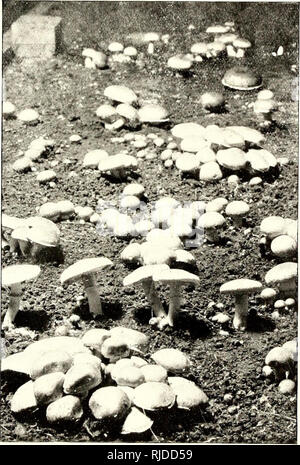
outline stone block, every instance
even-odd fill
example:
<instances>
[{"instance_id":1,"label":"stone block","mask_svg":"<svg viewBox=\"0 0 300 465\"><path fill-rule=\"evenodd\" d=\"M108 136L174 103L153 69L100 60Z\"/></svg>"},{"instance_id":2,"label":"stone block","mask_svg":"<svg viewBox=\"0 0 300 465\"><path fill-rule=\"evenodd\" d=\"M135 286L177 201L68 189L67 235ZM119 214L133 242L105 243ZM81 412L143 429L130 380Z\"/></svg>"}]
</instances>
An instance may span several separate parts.
<instances>
[{"instance_id":1,"label":"stone block","mask_svg":"<svg viewBox=\"0 0 300 465\"><path fill-rule=\"evenodd\" d=\"M29 14L22 16L11 25L11 43L16 56L20 58L42 59L46 59L50 58L60 50L62 43L62 19L57 16L31 15Z\"/></svg>"}]
</instances>

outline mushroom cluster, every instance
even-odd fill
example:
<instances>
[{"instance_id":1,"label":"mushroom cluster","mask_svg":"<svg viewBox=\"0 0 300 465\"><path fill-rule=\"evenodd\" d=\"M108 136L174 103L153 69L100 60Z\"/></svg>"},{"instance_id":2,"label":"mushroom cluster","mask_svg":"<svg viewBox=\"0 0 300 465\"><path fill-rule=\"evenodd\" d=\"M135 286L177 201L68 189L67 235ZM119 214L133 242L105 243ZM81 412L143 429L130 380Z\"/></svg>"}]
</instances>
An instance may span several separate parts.
<instances>
[{"instance_id":1,"label":"mushroom cluster","mask_svg":"<svg viewBox=\"0 0 300 465\"><path fill-rule=\"evenodd\" d=\"M96 113L99 119L104 125L105 128L112 131L119 130L124 127L132 129L138 128L142 124L159 125L168 121L168 110L158 103L146 102L141 105L139 104L137 96L133 90L123 85L111 85L104 90L104 95L107 99L107 102L102 104L97 108Z\"/></svg>"},{"instance_id":2,"label":"mushroom cluster","mask_svg":"<svg viewBox=\"0 0 300 465\"><path fill-rule=\"evenodd\" d=\"M288 218L273 215L264 218L261 223L260 226L261 237L259 243L260 249L263 256L270 250L272 254L281 259L289 259L295 257L297 253L298 231L298 221Z\"/></svg>"},{"instance_id":3,"label":"mushroom cluster","mask_svg":"<svg viewBox=\"0 0 300 465\"><path fill-rule=\"evenodd\" d=\"M47 155L51 151L53 150L55 142L51 139L46 139L41 137L34 140L29 144L28 148L25 152L21 152L21 156L14 162L12 166L13 170L19 172L23 172L30 171L33 166L33 162L38 162L42 157Z\"/></svg>"},{"instance_id":4,"label":"mushroom cluster","mask_svg":"<svg viewBox=\"0 0 300 465\"><path fill-rule=\"evenodd\" d=\"M296 389L296 370L298 351L297 342L297 338L288 341L281 346L277 346L270 350L265 359L265 365L262 370L263 374L266 378L274 377L276 382L278 383L278 389L281 394L290 395L294 393Z\"/></svg>"},{"instance_id":5,"label":"mushroom cluster","mask_svg":"<svg viewBox=\"0 0 300 465\"><path fill-rule=\"evenodd\" d=\"M216 125L209 125L205 127L197 123L190 122L176 125L172 128L171 132L173 139L174 145L161 153L161 157L166 167L172 167L174 163L182 175L192 177L204 182L215 182L226 176L238 176L238 180L242 177L250 177L249 185L253 177L261 176L271 173L275 174L278 169L278 161L272 153L262 147L264 136L258 131L252 128L241 126L230 126L223 128Z\"/></svg>"},{"instance_id":6,"label":"mushroom cluster","mask_svg":"<svg viewBox=\"0 0 300 465\"><path fill-rule=\"evenodd\" d=\"M118 428L119 434L141 434L150 430L155 423L156 412L165 412L172 408L188 412L192 410L197 412L207 406L209 399L202 389L193 382L184 377L189 371L191 363L187 356L179 350L171 348L160 349L150 356L146 355L149 349L149 338L141 332L124 327L114 327L109 330L97 328L89 330L80 338L65 336L46 338L30 344L26 349L3 359L1 369L2 376L12 377L18 375L24 381L11 398L11 411L18 417L30 416L39 409L45 411L47 422L53 425L79 423L85 414L96 425Z\"/></svg>"}]
</instances>

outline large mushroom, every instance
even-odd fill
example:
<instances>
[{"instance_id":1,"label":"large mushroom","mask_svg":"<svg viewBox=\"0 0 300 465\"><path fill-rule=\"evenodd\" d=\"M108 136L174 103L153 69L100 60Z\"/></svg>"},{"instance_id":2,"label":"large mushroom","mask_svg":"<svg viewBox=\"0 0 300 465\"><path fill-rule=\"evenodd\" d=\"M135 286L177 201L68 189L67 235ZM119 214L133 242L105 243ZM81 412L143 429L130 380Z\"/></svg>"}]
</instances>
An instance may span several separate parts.
<instances>
[{"instance_id":1,"label":"large mushroom","mask_svg":"<svg viewBox=\"0 0 300 465\"><path fill-rule=\"evenodd\" d=\"M153 282L160 282L169 284L170 288L170 296L169 309L167 317L159 322L159 327L162 327L166 325L174 326L175 321L180 309L181 298L182 294L181 289L185 284L199 284L199 277L193 274L181 269L170 269L168 270L156 272L153 276Z\"/></svg>"},{"instance_id":2,"label":"large mushroom","mask_svg":"<svg viewBox=\"0 0 300 465\"><path fill-rule=\"evenodd\" d=\"M97 287L96 280L95 276L97 272L103 271L114 264L108 259L104 257L97 257L95 258L88 258L80 260L66 269L61 275L60 280L62 284L69 284L77 281L81 279L83 283L88 299L90 312L94 315L101 315L103 314L101 302L98 292Z\"/></svg>"},{"instance_id":3,"label":"large mushroom","mask_svg":"<svg viewBox=\"0 0 300 465\"><path fill-rule=\"evenodd\" d=\"M22 288L21 283L32 280L39 276L41 270L39 266L33 265L23 264L21 265L14 265L8 266L2 270L2 286L10 288L10 297L8 309L4 318L2 326L3 329L8 329L12 327L16 316L19 310L19 307L22 294Z\"/></svg>"},{"instance_id":4,"label":"large mushroom","mask_svg":"<svg viewBox=\"0 0 300 465\"><path fill-rule=\"evenodd\" d=\"M289 296L293 295L296 291L297 264L293 262L284 262L274 267L267 272L265 278L267 285L275 286L276 284L278 287L280 292Z\"/></svg>"},{"instance_id":5,"label":"large mushroom","mask_svg":"<svg viewBox=\"0 0 300 465\"><path fill-rule=\"evenodd\" d=\"M135 270L123 279L123 286L127 286L136 284L141 283L146 296L155 316L156 317L161 319L167 316L164 310L161 302L159 298L155 289L152 277L155 273L169 270L169 266L165 264L157 265L149 265L143 266Z\"/></svg>"},{"instance_id":6,"label":"large mushroom","mask_svg":"<svg viewBox=\"0 0 300 465\"><path fill-rule=\"evenodd\" d=\"M262 288L262 284L257 281L249 279L236 279L223 284L220 288L220 293L234 295L235 299L235 313L233 323L234 328L241 331L245 330L247 325L248 303L248 296L249 294L259 290Z\"/></svg>"}]
</instances>

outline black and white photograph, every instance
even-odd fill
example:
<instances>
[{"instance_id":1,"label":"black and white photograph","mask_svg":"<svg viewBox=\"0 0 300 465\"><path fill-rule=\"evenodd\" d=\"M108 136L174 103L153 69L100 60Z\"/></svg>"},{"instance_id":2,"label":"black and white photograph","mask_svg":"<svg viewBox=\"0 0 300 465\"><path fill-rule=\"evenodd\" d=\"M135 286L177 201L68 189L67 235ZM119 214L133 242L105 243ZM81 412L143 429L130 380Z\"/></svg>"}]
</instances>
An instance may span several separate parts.
<instances>
[{"instance_id":1,"label":"black and white photograph","mask_svg":"<svg viewBox=\"0 0 300 465\"><path fill-rule=\"evenodd\" d=\"M139 1L44 1L2 0L1 192L0 445L103 445L103 464L119 461L127 463L170 461L192 463L198 445L299 445L297 396L298 274L299 46L299 2Z\"/></svg>"}]
</instances>

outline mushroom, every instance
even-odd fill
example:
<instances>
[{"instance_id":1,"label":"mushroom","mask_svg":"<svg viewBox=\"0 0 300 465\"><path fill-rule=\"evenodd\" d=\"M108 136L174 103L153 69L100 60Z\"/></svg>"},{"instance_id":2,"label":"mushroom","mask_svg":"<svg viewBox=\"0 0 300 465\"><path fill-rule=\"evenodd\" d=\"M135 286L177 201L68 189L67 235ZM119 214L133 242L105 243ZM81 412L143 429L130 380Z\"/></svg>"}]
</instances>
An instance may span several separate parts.
<instances>
[{"instance_id":1,"label":"mushroom","mask_svg":"<svg viewBox=\"0 0 300 465\"><path fill-rule=\"evenodd\" d=\"M259 88L262 84L262 78L248 67L244 67L236 66L226 71L222 81L223 85L230 88L237 90L250 90Z\"/></svg>"},{"instance_id":2,"label":"mushroom","mask_svg":"<svg viewBox=\"0 0 300 465\"><path fill-rule=\"evenodd\" d=\"M18 247L24 257L28 255L30 252L30 247L31 249L30 243L28 237L28 228L24 226L20 227L19 227L12 231L10 245L11 243L11 252L18 252Z\"/></svg>"},{"instance_id":3,"label":"mushroom","mask_svg":"<svg viewBox=\"0 0 300 465\"><path fill-rule=\"evenodd\" d=\"M223 167L229 170L233 171L237 171L241 170L245 168L247 164L247 159L245 153L241 149L237 148L229 148L227 149L218 151L216 157L218 163Z\"/></svg>"},{"instance_id":4,"label":"mushroom","mask_svg":"<svg viewBox=\"0 0 300 465\"><path fill-rule=\"evenodd\" d=\"M170 288L170 296L169 309L167 317L159 323L159 327L162 327L167 324L173 327L176 318L180 309L180 299L182 294L181 289L183 285L192 283L197 285L199 282L199 277L193 274L180 269L171 269L158 271L153 275L153 282L160 282L169 284Z\"/></svg>"},{"instance_id":5,"label":"mushroom","mask_svg":"<svg viewBox=\"0 0 300 465\"><path fill-rule=\"evenodd\" d=\"M259 290L262 288L262 284L257 281L249 279L238 279L227 282L220 287L220 293L234 295L235 299L235 313L233 323L234 328L241 331L245 331L247 324L248 302L248 296L249 294Z\"/></svg>"},{"instance_id":6,"label":"mushroom","mask_svg":"<svg viewBox=\"0 0 300 465\"><path fill-rule=\"evenodd\" d=\"M3 329L8 329L12 327L16 316L19 310L19 307L22 294L22 283L28 281L35 279L40 274L41 270L39 266L23 264L24 265L14 265L8 266L2 270L2 286L6 287L10 287L10 297L8 309L4 318L2 326Z\"/></svg>"},{"instance_id":7,"label":"mushroom","mask_svg":"<svg viewBox=\"0 0 300 465\"><path fill-rule=\"evenodd\" d=\"M137 159L133 156L119 153L119 154L111 156L103 160L101 160L98 166L99 171L104 172L110 172L111 175L120 180L125 179L129 171L134 170L137 168L138 163Z\"/></svg>"},{"instance_id":8,"label":"mushroom","mask_svg":"<svg viewBox=\"0 0 300 465\"><path fill-rule=\"evenodd\" d=\"M41 206L38 211L38 214L42 217L46 218L55 222L59 219L61 212L60 208L58 204L53 202L46 202L45 204L41 205Z\"/></svg>"},{"instance_id":9,"label":"mushroom","mask_svg":"<svg viewBox=\"0 0 300 465\"><path fill-rule=\"evenodd\" d=\"M8 101L4 101L3 104L2 108L2 112L4 119L11 119L15 118L15 115L16 109L15 105Z\"/></svg>"},{"instance_id":10,"label":"mushroom","mask_svg":"<svg viewBox=\"0 0 300 465\"><path fill-rule=\"evenodd\" d=\"M61 275L60 280L62 284L69 284L78 280L81 279L83 283L88 299L90 311L94 316L103 314L101 302L97 289L96 279L95 276L97 272L104 270L113 265L113 263L108 259L104 257L97 257L95 258L89 258L80 260L65 270Z\"/></svg>"},{"instance_id":11,"label":"mushroom","mask_svg":"<svg viewBox=\"0 0 300 465\"><path fill-rule=\"evenodd\" d=\"M161 302L155 289L153 281L153 274L160 272L169 270L169 266L165 264L157 265L151 265L143 266L135 270L123 279L123 286L127 286L136 284L141 283L146 296L155 316L160 319L167 316L164 310Z\"/></svg>"},{"instance_id":12,"label":"mushroom","mask_svg":"<svg viewBox=\"0 0 300 465\"><path fill-rule=\"evenodd\" d=\"M169 68L177 72L179 75L186 76L192 66L192 61L189 59L184 56L186 55L178 54L180 55L176 55L169 58L167 64L168 68Z\"/></svg>"},{"instance_id":13,"label":"mushroom","mask_svg":"<svg viewBox=\"0 0 300 465\"><path fill-rule=\"evenodd\" d=\"M276 102L271 99L267 99L269 100L257 100L254 104L253 108L254 112L258 117L260 122L265 125L269 125L272 123L273 119L273 115L274 111L276 111L278 107Z\"/></svg>"},{"instance_id":14,"label":"mushroom","mask_svg":"<svg viewBox=\"0 0 300 465\"><path fill-rule=\"evenodd\" d=\"M28 232L27 237L28 239L33 245L31 249L31 257L37 257L44 248L57 248L59 243L59 238L60 234L59 230L54 223L50 222L53 224L47 224L46 227L41 224L41 226L36 225L28 228Z\"/></svg>"},{"instance_id":15,"label":"mushroom","mask_svg":"<svg viewBox=\"0 0 300 465\"><path fill-rule=\"evenodd\" d=\"M21 111L17 116L18 119L25 124L30 125L36 125L39 121L39 115L37 111L33 109L25 109Z\"/></svg>"},{"instance_id":16,"label":"mushroom","mask_svg":"<svg viewBox=\"0 0 300 465\"><path fill-rule=\"evenodd\" d=\"M92 168L94 169L98 167L99 163L103 160L108 158L109 154L104 150L97 149L91 151L87 153L86 154L83 161L83 167L86 168Z\"/></svg>"},{"instance_id":17,"label":"mushroom","mask_svg":"<svg viewBox=\"0 0 300 465\"><path fill-rule=\"evenodd\" d=\"M129 88L123 85L111 85L104 90L104 96L108 98L114 102L121 103L126 103L131 105L137 103L138 98L136 94Z\"/></svg>"},{"instance_id":18,"label":"mushroom","mask_svg":"<svg viewBox=\"0 0 300 465\"><path fill-rule=\"evenodd\" d=\"M224 108L225 103L225 99L223 95L223 94L216 92L206 92L201 96L200 100L203 107L203 108L209 112L218 112Z\"/></svg>"},{"instance_id":19,"label":"mushroom","mask_svg":"<svg viewBox=\"0 0 300 465\"><path fill-rule=\"evenodd\" d=\"M219 165L216 161L205 162L200 168L199 179L201 181L209 182L213 182L222 179L223 175Z\"/></svg>"},{"instance_id":20,"label":"mushroom","mask_svg":"<svg viewBox=\"0 0 300 465\"><path fill-rule=\"evenodd\" d=\"M197 229L201 232L204 230L207 240L212 243L217 242L220 240L218 229L222 228L225 222L225 219L221 213L213 211L202 214L197 222Z\"/></svg>"},{"instance_id":21,"label":"mushroom","mask_svg":"<svg viewBox=\"0 0 300 465\"><path fill-rule=\"evenodd\" d=\"M265 279L267 285L277 285L279 289L283 294L287 294L288 296L293 295L296 291L297 264L292 262L285 262L277 265L267 272Z\"/></svg>"},{"instance_id":22,"label":"mushroom","mask_svg":"<svg viewBox=\"0 0 300 465\"><path fill-rule=\"evenodd\" d=\"M297 254L296 253L297 249L297 244L295 240L291 237L287 235L280 235L273 239L271 243L271 250L273 254L281 258L283 257L287 258L292 257Z\"/></svg>"},{"instance_id":23,"label":"mushroom","mask_svg":"<svg viewBox=\"0 0 300 465\"><path fill-rule=\"evenodd\" d=\"M242 201L233 201L227 204L225 211L226 215L230 216L232 219L236 227L242 227L243 223L243 220L245 216L249 211L249 206L246 202Z\"/></svg>"},{"instance_id":24,"label":"mushroom","mask_svg":"<svg viewBox=\"0 0 300 465\"><path fill-rule=\"evenodd\" d=\"M236 38L233 42L232 44L235 49L237 59L238 58L243 58L247 49L251 47L251 43L249 40L241 38Z\"/></svg>"},{"instance_id":25,"label":"mushroom","mask_svg":"<svg viewBox=\"0 0 300 465\"><path fill-rule=\"evenodd\" d=\"M283 347L275 347L268 353L265 359L265 364L271 367L275 374L276 379L279 380L286 378L286 374L293 373L293 360L291 356L291 352Z\"/></svg>"},{"instance_id":26,"label":"mushroom","mask_svg":"<svg viewBox=\"0 0 300 465\"><path fill-rule=\"evenodd\" d=\"M143 123L157 124L169 121L168 118L169 113L168 112L164 107L158 104L153 104L149 103L144 105L138 110L139 120Z\"/></svg>"}]
</instances>

